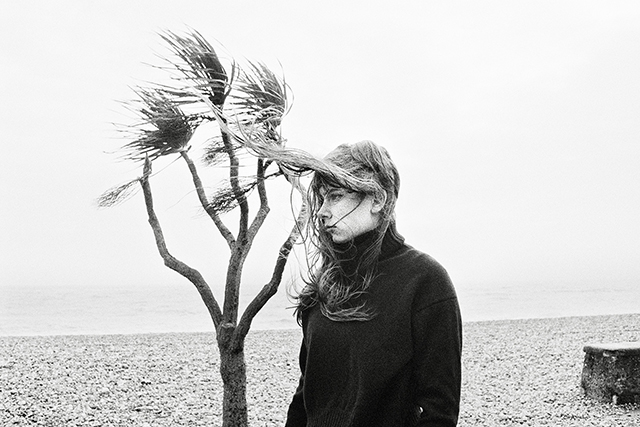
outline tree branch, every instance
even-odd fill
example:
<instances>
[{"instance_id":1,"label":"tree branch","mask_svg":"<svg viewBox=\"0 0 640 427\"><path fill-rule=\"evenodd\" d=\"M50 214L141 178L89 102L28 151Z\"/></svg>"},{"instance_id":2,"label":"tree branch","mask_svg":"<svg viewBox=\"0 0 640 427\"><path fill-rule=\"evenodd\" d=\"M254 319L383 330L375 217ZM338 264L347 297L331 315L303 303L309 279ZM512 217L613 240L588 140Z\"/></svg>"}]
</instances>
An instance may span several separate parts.
<instances>
[{"instance_id":1,"label":"tree branch","mask_svg":"<svg viewBox=\"0 0 640 427\"><path fill-rule=\"evenodd\" d=\"M257 187L260 200L260 207L247 233L247 239L250 245L264 222L270 210L266 189L265 179L265 164L263 159L258 159L257 166L257 181L258 179Z\"/></svg>"},{"instance_id":2,"label":"tree branch","mask_svg":"<svg viewBox=\"0 0 640 427\"><path fill-rule=\"evenodd\" d=\"M249 210L248 202L239 182L239 161L227 130L227 122L217 106L213 106L219 125L224 146L230 162L230 169L229 174L231 187L240 208L239 228L236 241L232 248L232 252L228 267L225 288L225 296L223 308L223 320L225 324L235 324L237 320L240 286L243 266L251 245L247 238Z\"/></svg>"},{"instance_id":3,"label":"tree branch","mask_svg":"<svg viewBox=\"0 0 640 427\"><path fill-rule=\"evenodd\" d=\"M244 262L252 246L255 237L265 220L269 212L268 201L265 184L265 165L263 159L257 159L257 184L261 205L250 227L244 234L244 240L239 238L233 249L227 273L227 285L225 289L224 316L224 322L234 324L237 320L238 308L239 290Z\"/></svg>"},{"instance_id":4,"label":"tree branch","mask_svg":"<svg viewBox=\"0 0 640 427\"><path fill-rule=\"evenodd\" d=\"M188 155L187 151L181 151L181 155L187 164L189 168L199 200L203 208L214 222L221 234L225 239L231 249L235 244L235 238L230 230L224 224L217 213L210 204L207 198L200 178L195 165Z\"/></svg>"},{"instance_id":5,"label":"tree branch","mask_svg":"<svg viewBox=\"0 0 640 427\"><path fill-rule=\"evenodd\" d=\"M272 275L271 279L254 298L245 310L235 331L233 340L235 345L241 344L246 336L250 328L252 320L268 301L277 291L282 279L283 272L290 253L295 243L298 239L307 217L306 207L304 204L297 218L296 223L291 231L289 236L280 249Z\"/></svg>"},{"instance_id":6,"label":"tree branch","mask_svg":"<svg viewBox=\"0 0 640 427\"><path fill-rule=\"evenodd\" d=\"M203 277L199 272L171 255L168 250L160 224L154 209L151 189L148 178L151 172L151 161L147 158L145 161L143 177L140 180L143 191L148 217L148 221L153 231L157 248L167 267L175 271L192 282L198 291L205 305L216 328L220 325L222 318L222 314L219 306L209 286Z\"/></svg>"},{"instance_id":7,"label":"tree branch","mask_svg":"<svg viewBox=\"0 0 640 427\"><path fill-rule=\"evenodd\" d=\"M244 240L248 227L249 207L247 199L239 183L239 161L227 130L227 126L226 119L220 114L216 114L217 119L223 122L220 127L223 143L230 162L230 184L240 208L240 217L238 235L238 240Z\"/></svg>"}]
</instances>

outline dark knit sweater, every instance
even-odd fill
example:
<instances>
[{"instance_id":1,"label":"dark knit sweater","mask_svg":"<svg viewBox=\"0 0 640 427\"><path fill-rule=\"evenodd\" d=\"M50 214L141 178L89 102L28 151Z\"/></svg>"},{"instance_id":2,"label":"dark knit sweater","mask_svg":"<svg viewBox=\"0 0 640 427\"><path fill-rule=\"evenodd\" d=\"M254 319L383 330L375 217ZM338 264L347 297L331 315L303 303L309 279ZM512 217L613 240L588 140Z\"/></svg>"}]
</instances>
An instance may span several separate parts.
<instances>
[{"instance_id":1,"label":"dark knit sweater","mask_svg":"<svg viewBox=\"0 0 640 427\"><path fill-rule=\"evenodd\" d=\"M392 225L385 236L378 266L378 274L364 296L367 308L375 310L375 317L366 321L335 322L322 315L317 305L302 313L303 339L300 354L301 379L288 411L286 427L345 427L456 426L460 396L462 328L457 298L447 272L435 260L405 244Z\"/></svg>"}]
</instances>

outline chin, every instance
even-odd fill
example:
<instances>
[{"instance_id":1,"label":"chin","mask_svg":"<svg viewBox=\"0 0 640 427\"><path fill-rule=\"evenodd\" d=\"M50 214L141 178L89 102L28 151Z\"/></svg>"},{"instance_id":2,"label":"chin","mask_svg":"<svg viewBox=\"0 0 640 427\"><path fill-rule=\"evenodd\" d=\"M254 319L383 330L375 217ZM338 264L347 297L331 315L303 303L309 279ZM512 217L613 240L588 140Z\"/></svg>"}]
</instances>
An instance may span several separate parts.
<instances>
[{"instance_id":1,"label":"chin","mask_svg":"<svg viewBox=\"0 0 640 427\"><path fill-rule=\"evenodd\" d=\"M341 244L346 243L354 239L350 236L332 236L332 241L337 244Z\"/></svg>"},{"instance_id":2,"label":"chin","mask_svg":"<svg viewBox=\"0 0 640 427\"><path fill-rule=\"evenodd\" d=\"M331 236L330 236L333 243L337 243L338 244L343 243L347 241L348 240L343 237L338 235L331 234Z\"/></svg>"}]
</instances>

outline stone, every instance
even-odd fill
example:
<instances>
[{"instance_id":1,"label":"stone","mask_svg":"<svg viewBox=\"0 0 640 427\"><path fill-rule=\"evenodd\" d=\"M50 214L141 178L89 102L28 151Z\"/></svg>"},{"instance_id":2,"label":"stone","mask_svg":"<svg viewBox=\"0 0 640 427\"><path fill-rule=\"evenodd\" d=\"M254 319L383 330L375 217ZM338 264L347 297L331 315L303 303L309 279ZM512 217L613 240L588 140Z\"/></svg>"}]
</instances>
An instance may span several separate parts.
<instances>
[{"instance_id":1,"label":"stone","mask_svg":"<svg viewBox=\"0 0 640 427\"><path fill-rule=\"evenodd\" d=\"M589 344L584 347L585 356L581 384L587 396L598 401L617 404L634 403L640 403L640 342L620 342L616 343L609 343Z\"/></svg>"}]
</instances>

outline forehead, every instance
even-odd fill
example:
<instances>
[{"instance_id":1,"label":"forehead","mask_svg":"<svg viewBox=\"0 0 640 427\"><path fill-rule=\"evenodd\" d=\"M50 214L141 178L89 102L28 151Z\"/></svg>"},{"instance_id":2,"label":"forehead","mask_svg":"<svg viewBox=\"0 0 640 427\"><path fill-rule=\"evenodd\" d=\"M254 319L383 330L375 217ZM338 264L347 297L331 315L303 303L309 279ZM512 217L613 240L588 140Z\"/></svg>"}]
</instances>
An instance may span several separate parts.
<instances>
[{"instance_id":1,"label":"forehead","mask_svg":"<svg viewBox=\"0 0 640 427\"><path fill-rule=\"evenodd\" d=\"M316 173L311 182L310 189L316 196L323 198L331 192L340 191L344 191L350 193L367 193L367 191L357 189L356 187L350 185L355 183L348 182L346 183L341 182L335 177L322 174Z\"/></svg>"}]
</instances>

